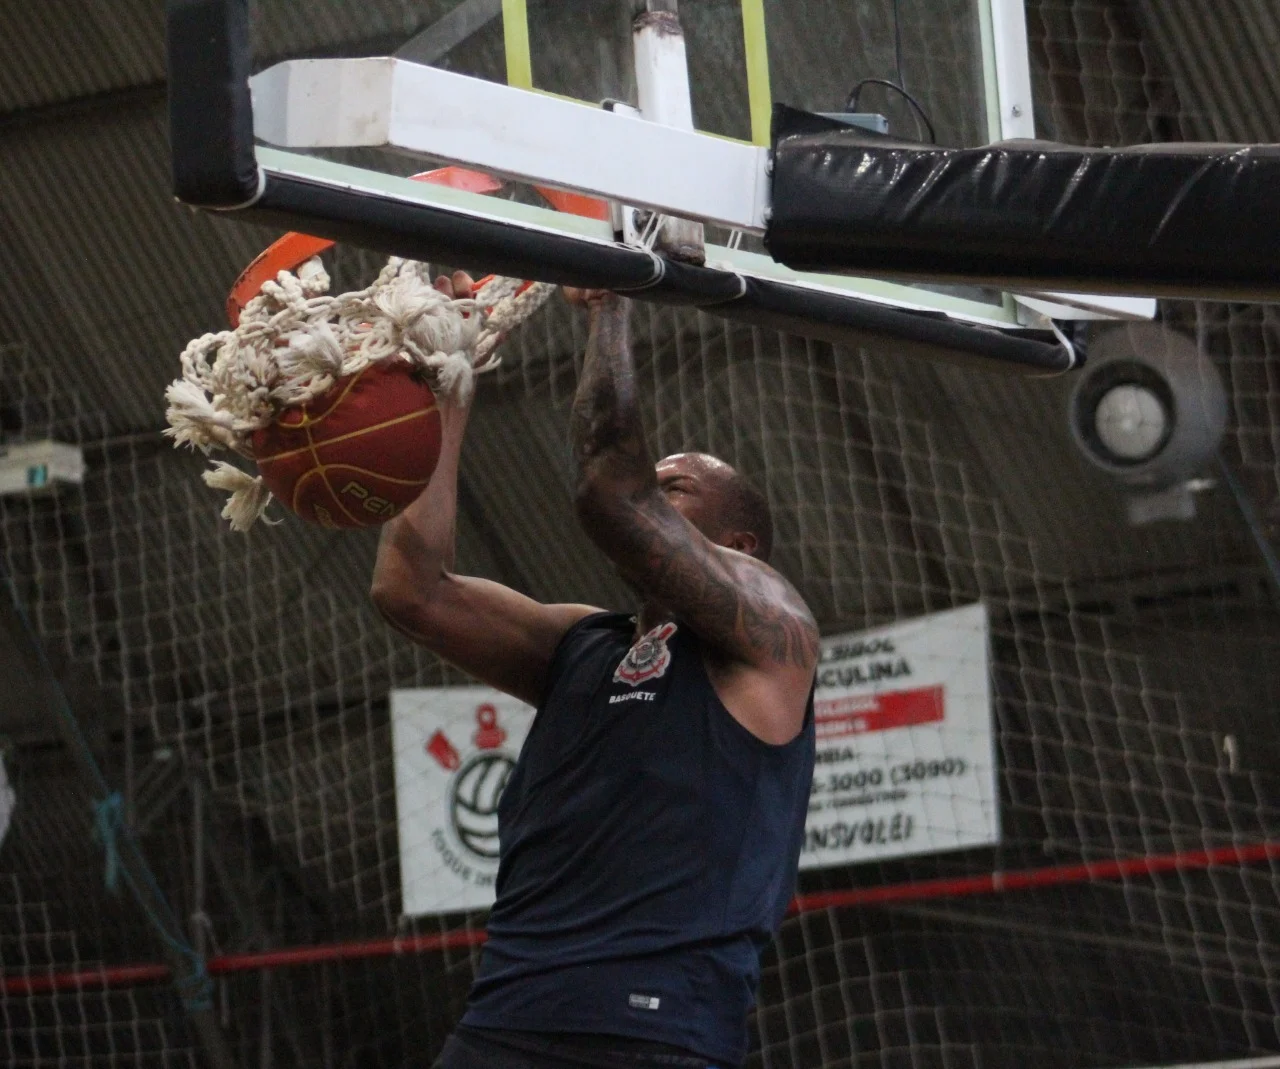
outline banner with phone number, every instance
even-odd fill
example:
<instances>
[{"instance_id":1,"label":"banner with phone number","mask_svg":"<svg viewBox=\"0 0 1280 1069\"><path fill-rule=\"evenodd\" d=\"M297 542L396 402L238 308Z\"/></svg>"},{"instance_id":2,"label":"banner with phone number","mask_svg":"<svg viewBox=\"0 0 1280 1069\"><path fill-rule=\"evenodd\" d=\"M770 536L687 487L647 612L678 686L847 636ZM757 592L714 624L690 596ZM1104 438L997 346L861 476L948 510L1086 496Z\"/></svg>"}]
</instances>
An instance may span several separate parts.
<instances>
[{"instance_id":1,"label":"banner with phone number","mask_svg":"<svg viewBox=\"0 0 1280 1069\"><path fill-rule=\"evenodd\" d=\"M985 605L978 604L873 630L824 638L815 694L817 754L800 868L815 869L993 844L1000 840L989 672L989 623Z\"/></svg>"}]
</instances>

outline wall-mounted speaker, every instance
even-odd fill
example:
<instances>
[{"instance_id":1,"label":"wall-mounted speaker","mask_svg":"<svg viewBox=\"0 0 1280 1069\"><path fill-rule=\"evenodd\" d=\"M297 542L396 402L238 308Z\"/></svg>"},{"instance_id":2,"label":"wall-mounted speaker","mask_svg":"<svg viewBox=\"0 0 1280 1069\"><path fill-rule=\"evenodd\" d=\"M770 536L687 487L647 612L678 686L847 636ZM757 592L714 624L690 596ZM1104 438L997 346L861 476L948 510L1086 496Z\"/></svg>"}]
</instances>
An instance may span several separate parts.
<instances>
[{"instance_id":1,"label":"wall-mounted speaker","mask_svg":"<svg viewBox=\"0 0 1280 1069\"><path fill-rule=\"evenodd\" d=\"M1226 430L1227 400L1221 377L1213 362L1188 337L1158 324L1140 323L1107 328L1090 339L1087 364L1070 399L1070 420L1073 437L1086 459L1125 485L1131 521L1139 524L1161 519L1192 519L1195 514L1194 492L1207 465L1214 459Z\"/></svg>"}]
</instances>

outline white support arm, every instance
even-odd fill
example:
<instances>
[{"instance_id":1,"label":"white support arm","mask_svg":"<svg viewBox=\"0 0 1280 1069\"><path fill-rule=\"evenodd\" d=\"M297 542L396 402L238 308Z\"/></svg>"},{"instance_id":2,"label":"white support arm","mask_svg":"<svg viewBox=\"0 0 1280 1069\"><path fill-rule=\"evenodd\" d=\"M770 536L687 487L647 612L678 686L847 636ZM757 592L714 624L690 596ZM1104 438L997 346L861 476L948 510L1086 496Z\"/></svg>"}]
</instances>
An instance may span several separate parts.
<instances>
[{"instance_id":1,"label":"white support arm","mask_svg":"<svg viewBox=\"0 0 1280 1069\"><path fill-rule=\"evenodd\" d=\"M654 10L658 5L649 4L649 10L637 17L633 26L633 45L639 112L644 120L687 131L694 131L691 94L685 40L675 8L676 4L671 2L669 10ZM656 236L654 249L669 258L701 264L705 259L705 236L703 227L697 221L668 216Z\"/></svg>"},{"instance_id":2,"label":"white support arm","mask_svg":"<svg viewBox=\"0 0 1280 1069\"><path fill-rule=\"evenodd\" d=\"M516 180L564 188L673 215L760 234L766 229L770 190L767 149L655 123L394 58L287 60L251 79L256 136L282 148L393 147L407 153L457 162Z\"/></svg>"},{"instance_id":3,"label":"white support arm","mask_svg":"<svg viewBox=\"0 0 1280 1069\"><path fill-rule=\"evenodd\" d=\"M1013 295L1017 303L1037 315L1056 320L1153 320L1157 313L1157 299L1063 293L1049 293L1027 292Z\"/></svg>"}]
</instances>

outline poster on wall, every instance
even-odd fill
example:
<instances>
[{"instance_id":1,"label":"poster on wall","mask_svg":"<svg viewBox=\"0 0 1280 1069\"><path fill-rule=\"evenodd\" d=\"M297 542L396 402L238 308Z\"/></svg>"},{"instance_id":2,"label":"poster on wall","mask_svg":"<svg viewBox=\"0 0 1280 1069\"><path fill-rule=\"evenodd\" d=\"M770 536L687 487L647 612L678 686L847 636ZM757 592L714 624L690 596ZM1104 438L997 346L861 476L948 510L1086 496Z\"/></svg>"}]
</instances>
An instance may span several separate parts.
<instances>
[{"instance_id":1,"label":"poster on wall","mask_svg":"<svg viewBox=\"0 0 1280 1069\"><path fill-rule=\"evenodd\" d=\"M989 670L989 626L986 608L980 604L861 632L824 638L815 694L816 762L800 868L814 869L995 844L1000 840Z\"/></svg>"},{"instance_id":2,"label":"poster on wall","mask_svg":"<svg viewBox=\"0 0 1280 1069\"><path fill-rule=\"evenodd\" d=\"M492 905L498 865L498 801L534 718L534 708L486 687L402 689L390 695L404 914L410 916L487 908Z\"/></svg>"}]
</instances>

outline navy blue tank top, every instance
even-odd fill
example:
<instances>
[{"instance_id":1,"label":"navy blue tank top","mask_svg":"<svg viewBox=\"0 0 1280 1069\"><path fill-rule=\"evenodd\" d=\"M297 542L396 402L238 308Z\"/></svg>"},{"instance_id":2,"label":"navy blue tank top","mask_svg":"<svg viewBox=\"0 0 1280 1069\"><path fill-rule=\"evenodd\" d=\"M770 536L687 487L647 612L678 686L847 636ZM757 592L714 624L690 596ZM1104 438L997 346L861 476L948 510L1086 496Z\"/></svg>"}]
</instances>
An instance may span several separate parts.
<instances>
[{"instance_id":1,"label":"navy blue tank top","mask_svg":"<svg viewBox=\"0 0 1280 1069\"><path fill-rule=\"evenodd\" d=\"M759 957L779 925L792 898L812 776L815 744L812 698L800 736L784 746L772 746L755 737L724 708L709 680L697 637L675 622L658 627L633 646L634 617L596 613L572 627L558 646L535 720L499 804L500 867L482 962L462 1023L472 1027L619 1035L665 1043L732 1066L746 1054L746 1022L759 977Z\"/></svg>"}]
</instances>

